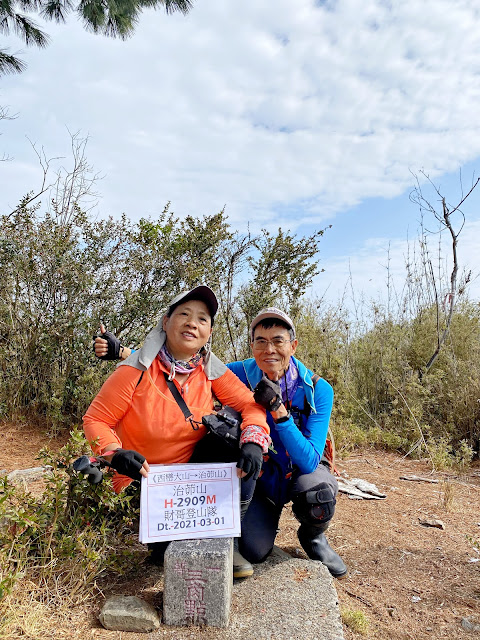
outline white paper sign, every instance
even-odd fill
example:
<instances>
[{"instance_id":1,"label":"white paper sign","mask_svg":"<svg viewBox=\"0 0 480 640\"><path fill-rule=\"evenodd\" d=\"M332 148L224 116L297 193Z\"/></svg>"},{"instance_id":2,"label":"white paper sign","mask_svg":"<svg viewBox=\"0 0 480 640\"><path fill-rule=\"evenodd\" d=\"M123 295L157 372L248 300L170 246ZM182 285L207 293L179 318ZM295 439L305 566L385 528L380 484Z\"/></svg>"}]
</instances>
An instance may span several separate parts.
<instances>
[{"instance_id":1,"label":"white paper sign","mask_svg":"<svg viewBox=\"0 0 480 640\"><path fill-rule=\"evenodd\" d=\"M141 485L140 518L139 539L142 543L201 538L224 537L240 537L239 480L236 475L235 463L189 464L150 465L150 471L147 478L142 478Z\"/></svg>"}]
</instances>

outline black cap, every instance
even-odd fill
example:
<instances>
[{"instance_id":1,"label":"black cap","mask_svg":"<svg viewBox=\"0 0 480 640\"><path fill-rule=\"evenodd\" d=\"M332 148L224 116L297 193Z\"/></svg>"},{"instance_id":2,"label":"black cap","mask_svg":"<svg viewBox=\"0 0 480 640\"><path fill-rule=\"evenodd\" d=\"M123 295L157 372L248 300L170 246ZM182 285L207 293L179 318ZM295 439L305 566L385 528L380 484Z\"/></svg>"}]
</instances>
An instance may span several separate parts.
<instances>
[{"instance_id":1,"label":"black cap","mask_svg":"<svg viewBox=\"0 0 480 640\"><path fill-rule=\"evenodd\" d=\"M209 309L212 319L215 317L218 309L218 301L212 289L205 285L200 285L188 291L181 293L173 299L169 306L169 311L170 311L181 303L186 302L189 300L200 300L204 302Z\"/></svg>"}]
</instances>

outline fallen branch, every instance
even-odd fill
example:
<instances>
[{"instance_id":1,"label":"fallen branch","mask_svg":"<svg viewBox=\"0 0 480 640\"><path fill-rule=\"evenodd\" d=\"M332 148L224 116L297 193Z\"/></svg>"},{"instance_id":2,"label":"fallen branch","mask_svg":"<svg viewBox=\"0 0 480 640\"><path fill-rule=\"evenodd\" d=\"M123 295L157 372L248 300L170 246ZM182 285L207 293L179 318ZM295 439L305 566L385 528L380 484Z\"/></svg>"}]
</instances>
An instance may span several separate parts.
<instances>
[{"instance_id":1,"label":"fallen branch","mask_svg":"<svg viewBox=\"0 0 480 640\"><path fill-rule=\"evenodd\" d=\"M434 479L416 476L417 475L410 475L408 476L400 476L399 480L400 479L403 480L421 482L431 483L438 484L439 480L438 479Z\"/></svg>"},{"instance_id":2,"label":"fallen branch","mask_svg":"<svg viewBox=\"0 0 480 640\"><path fill-rule=\"evenodd\" d=\"M346 480L342 478L338 480L338 489L340 492L348 494L352 496L364 499L374 499L378 500L385 499L386 495L379 492L376 486L370 483L357 479L353 479L353 481Z\"/></svg>"},{"instance_id":3,"label":"fallen branch","mask_svg":"<svg viewBox=\"0 0 480 640\"><path fill-rule=\"evenodd\" d=\"M352 597L356 598L357 599L364 604L369 607L373 607L373 606L369 601L364 598L345 588L344 587L345 592Z\"/></svg>"}]
</instances>

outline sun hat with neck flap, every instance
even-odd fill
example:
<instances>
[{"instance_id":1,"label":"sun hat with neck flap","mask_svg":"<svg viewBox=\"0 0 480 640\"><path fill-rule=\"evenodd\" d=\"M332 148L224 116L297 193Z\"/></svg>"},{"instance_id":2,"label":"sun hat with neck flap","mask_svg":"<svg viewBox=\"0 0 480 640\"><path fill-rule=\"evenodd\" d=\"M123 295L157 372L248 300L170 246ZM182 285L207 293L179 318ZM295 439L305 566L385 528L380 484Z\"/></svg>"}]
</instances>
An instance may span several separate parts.
<instances>
[{"instance_id":1,"label":"sun hat with neck flap","mask_svg":"<svg viewBox=\"0 0 480 640\"><path fill-rule=\"evenodd\" d=\"M178 305L191 300L199 300L204 302L207 306L211 315L212 325L218 309L218 301L212 289L205 285L200 285L188 291L178 294L167 306L166 311L162 314L160 319L155 328L148 334L142 347L138 350L134 352L125 360L117 366L125 365L134 367L142 371L147 370L153 362L159 351L166 341L166 334L163 328L163 319L167 314L172 312ZM227 368L225 364L218 358L213 353L210 348L210 341L205 345L204 366L205 373L210 380L217 379L226 372Z\"/></svg>"}]
</instances>

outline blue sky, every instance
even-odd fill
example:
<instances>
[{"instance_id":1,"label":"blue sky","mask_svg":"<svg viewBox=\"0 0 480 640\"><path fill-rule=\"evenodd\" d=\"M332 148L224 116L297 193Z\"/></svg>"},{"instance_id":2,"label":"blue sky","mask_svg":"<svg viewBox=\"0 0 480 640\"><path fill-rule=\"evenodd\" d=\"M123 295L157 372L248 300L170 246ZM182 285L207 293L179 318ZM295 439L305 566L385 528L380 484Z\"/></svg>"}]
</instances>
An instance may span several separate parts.
<instances>
[{"instance_id":1,"label":"blue sky","mask_svg":"<svg viewBox=\"0 0 480 640\"><path fill-rule=\"evenodd\" d=\"M0 79L0 103L19 115L16 120L0 122L0 152L14 159L0 164L0 211L9 211L27 189L35 189L42 176L28 139L45 149L46 157L69 156L69 130L89 137L87 155L90 163L104 176L96 188L101 197L95 214L102 217L124 213L133 219L158 214L169 200L178 216L211 214L225 206L233 227L239 230L282 227L302 234L332 224L324 238L320 264L326 270L315 282L314 293L320 295L327 289L330 300L341 295L351 270L358 290L372 297L383 287L387 247L392 268L401 279L407 239L414 240L418 227L418 209L407 199L415 181L410 173L424 169L454 203L461 168L465 186L480 165L480 126L477 113L480 102L480 11L475 0L339 1L279 0L274 5L264 0L197 0L191 14L167 16L161 11L145 11L134 36L125 43L86 33L73 15L66 25L45 25L53 41L45 51L26 47L13 36L5 40L11 52L19 52L29 65L25 73ZM468 224L460 239L461 264L477 270L480 235L479 193L465 208ZM471 288L472 296L480 298L478 279Z\"/></svg>"}]
</instances>

